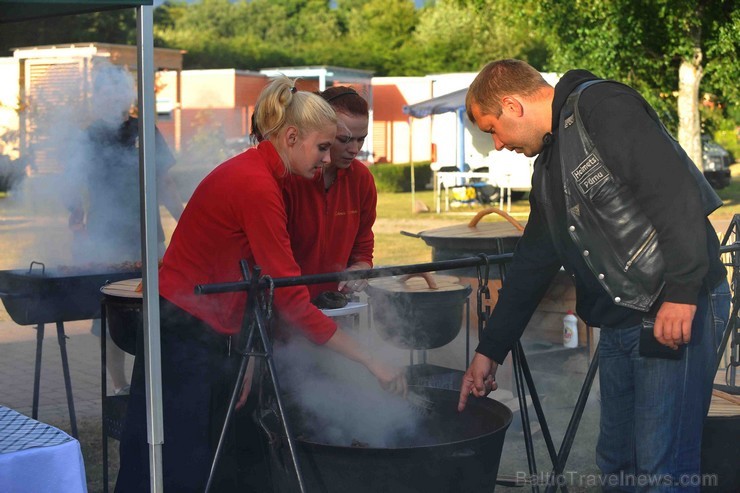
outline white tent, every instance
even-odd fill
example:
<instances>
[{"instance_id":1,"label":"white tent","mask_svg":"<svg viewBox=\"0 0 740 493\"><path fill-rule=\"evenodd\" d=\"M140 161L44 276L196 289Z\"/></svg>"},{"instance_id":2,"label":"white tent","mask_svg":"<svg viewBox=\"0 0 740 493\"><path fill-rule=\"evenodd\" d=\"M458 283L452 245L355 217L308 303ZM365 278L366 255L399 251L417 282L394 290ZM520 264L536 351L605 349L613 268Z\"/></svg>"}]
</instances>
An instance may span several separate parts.
<instances>
[{"instance_id":1,"label":"white tent","mask_svg":"<svg viewBox=\"0 0 740 493\"><path fill-rule=\"evenodd\" d=\"M465 153L464 148L464 125L463 116L465 108L465 97L468 89L462 89L457 91L412 105L403 106L403 112L409 115L409 140L412 141L412 129L413 129L411 117L416 118L424 118L432 115L456 111L458 123L457 125L459 140L460 144L458 148L458 164L460 171L464 170ZM415 204L415 176L412 156L411 155L412 146L410 142L409 147L409 159L410 163L412 204L412 210L414 210Z\"/></svg>"}]
</instances>

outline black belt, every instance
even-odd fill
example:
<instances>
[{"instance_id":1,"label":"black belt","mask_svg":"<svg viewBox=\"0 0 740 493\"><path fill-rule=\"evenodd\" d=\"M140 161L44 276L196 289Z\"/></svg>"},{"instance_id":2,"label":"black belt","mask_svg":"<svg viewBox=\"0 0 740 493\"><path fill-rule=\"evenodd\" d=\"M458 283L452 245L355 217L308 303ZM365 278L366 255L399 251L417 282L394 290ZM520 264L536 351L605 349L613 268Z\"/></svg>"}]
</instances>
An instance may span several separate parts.
<instances>
[{"instance_id":1,"label":"black belt","mask_svg":"<svg viewBox=\"0 0 740 493\"><path fill-rule=\"evenodd\" d=\"M211 326L174 304L160 296L160 304L161 332L184 339L190 339L201 343L218 353L227 355L230 353L231 337L227 335L216 332Z\"/></svg>"}]
</instances>

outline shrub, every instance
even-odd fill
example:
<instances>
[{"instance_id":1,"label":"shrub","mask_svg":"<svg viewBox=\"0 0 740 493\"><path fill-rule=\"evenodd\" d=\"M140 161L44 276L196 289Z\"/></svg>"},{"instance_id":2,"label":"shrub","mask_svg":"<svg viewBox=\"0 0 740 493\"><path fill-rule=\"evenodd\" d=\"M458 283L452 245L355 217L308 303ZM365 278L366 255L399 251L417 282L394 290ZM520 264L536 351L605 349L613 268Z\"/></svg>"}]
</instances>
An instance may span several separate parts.
<instances>
[{"instance_id":1,"label":"shrub","mask_svg":"<svg viewBox=\"0 0 740 493\"><path fill-rule=\"evenodd\" d=\"M380 192L411 192L411 168L409 164L383 164L373 164L369 168L374 177L377 190ZM414 164L415 191L425 190L432 180L432 170L429 162L419 162Z\"/></svg>"},{"instance_id":2,"label":"shrub","mask_svg":"<svg viewBox=\"0 0 740 493\"><path fill-rule=\"evenodd\" d=\"M738 132L734 129L730 130L719 130L715 132L714 137L715 141L726 149L731 154L733 163L740 158L740 142L738 138Z\"/></svg>"},{"instance_id":3,"label":"shrub","mask_svg":"<svg viewBox=\"0 0 740 493\"><path fill-rule=\"evenodd\" d=\"M0 193L4 193L9 191L22 180L25 175L21 160L11 160L7 155L0 155Z\"/></svg>"}]
</instances>

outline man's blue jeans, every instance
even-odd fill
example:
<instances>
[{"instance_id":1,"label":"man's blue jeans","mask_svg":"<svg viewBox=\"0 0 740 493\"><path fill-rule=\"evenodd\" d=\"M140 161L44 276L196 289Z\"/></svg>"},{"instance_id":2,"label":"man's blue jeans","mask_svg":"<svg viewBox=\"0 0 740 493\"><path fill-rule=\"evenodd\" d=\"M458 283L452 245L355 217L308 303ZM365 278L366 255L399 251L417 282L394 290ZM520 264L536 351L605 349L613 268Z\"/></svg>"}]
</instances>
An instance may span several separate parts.
<instances>
[{"instance_id":1,"label":"man's blue jeans","mask_svg":"<svg viewBox=\"0 0 740 493\"><path fill-rule=\"evenodd\" d=\"M639 339L642 325L618 330L602 327L599 344L601 405L601 421L597 452L597 463L603 475L604 491L648 491L652 492L699 491L701 482L700 459L703 423L711 401L711 391L717 363L716 353L729 316L730 294L726 280L711 292L705 290L699 297L690 340L680 360L640 357L639 352Z\"/></svg>"}]
</instances>

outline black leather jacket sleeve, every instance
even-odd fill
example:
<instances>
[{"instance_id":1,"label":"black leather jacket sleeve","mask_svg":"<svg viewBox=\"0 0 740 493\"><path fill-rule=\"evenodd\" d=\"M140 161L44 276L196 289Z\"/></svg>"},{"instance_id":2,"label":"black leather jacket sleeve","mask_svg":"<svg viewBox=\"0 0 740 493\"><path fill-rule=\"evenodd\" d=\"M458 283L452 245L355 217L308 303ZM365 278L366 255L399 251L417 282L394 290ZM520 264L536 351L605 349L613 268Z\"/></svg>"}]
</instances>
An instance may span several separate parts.
<instances>
[{"instance_id":1,"label":"black leather jacket sleeve","mask_svg":"<svg viewBox=\"0 0 740 493\"><path fill-rule=\"evenodd\" d=\"M528 322L561 266L561 262L552 243L551 237L534 197L530 195L531 212L523 235L516 245L513 259L509 266L504 286L499 292L499 297L476 351L501 364L515 343L521 336Z\"/></svg>"}]
</instances>

